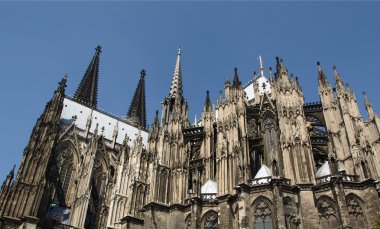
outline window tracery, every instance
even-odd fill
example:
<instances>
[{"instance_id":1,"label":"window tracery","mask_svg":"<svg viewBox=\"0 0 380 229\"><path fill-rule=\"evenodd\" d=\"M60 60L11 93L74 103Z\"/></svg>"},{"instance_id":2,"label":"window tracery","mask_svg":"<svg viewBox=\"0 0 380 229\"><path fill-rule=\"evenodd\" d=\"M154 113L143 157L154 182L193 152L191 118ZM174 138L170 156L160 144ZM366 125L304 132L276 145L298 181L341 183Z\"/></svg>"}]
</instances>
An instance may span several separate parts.
<instances>
[{"instance_id":1,"label":"window tracery","mask_svg":"<svg viewBox=\"0 0 380 229\"><path fill-rule=\"evenodd\" d=\"M55 199L54 197L55 202L59 204L59 205L66 206L67 205L66 196L67 195L70 183L73 170L73 166L72 153L70 147L65 147L65 148L57 150L56 153L55 160L55 164L53 168L53 178L55 186Z\"/></svg>"},{"instance_id":2,"label":"window tracery","mask_svg":"<svg viewBox=\"0 0 380 229\"><path fill-rule=\"evenodd\" d=\"M203 217L202 221L203 227L205 229L217 229L219 228L218 223L218 214L214 211L208 211Z\"/></svg>"},{"instance_id":3,"label":"window tracery","mask_svg":"<svg viewBox=\"0 0 380 229\"><path fill-rule=\"evenodd\" d=\"M349 214L349 223L352 228L353 229L366 228L365 223L364 213L360 203L362 203L361 202L358 197L357 197L353 195L350 195L346 197L346 201Z\"/></svg>"},{"instance_id":4,"label":"window tracery","mask_svg":"<svg viewBox=\"0 0 380 229\"><path fill-rule=\"evenodd\" d=\"M317 207L320 219L320 223L319 227L322 229L338 229L339 225L338 220L336 216L337 210L336 204L333 201L328 198L321 198L318 200Z\"/></svg>"},{"instance_id":5,"label":"window tracery","mask_svg":"<svg viewBox=\"0 0 380 229\"><path fill-rule=\"evenodd\" d=\"M271 205L269 201L263 198L259 200L258 199L257 203L254 208L255 224L255 228L258 229L271 229L273 228L272 221L272 209Z\"/></svg>"}]
</instances>

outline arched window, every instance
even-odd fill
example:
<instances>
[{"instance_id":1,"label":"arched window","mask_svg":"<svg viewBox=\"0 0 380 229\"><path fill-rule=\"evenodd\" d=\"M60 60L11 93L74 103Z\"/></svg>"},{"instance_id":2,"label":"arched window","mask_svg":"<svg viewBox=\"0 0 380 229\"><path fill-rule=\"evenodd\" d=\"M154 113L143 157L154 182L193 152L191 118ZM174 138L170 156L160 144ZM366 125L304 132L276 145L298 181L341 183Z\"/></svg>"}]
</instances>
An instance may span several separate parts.
<instances>
[{"instance_id":1,"label":"arched window","mask_svg":"<svg viewBox=\"0 0 380 229\"><path fill-rule=\"evenodd\" d=\"M339 228L339 224L338 219L336 215L337 213L337 209L336 205L334 201L327 197L323 197L319 199L317 203L317 207L320 219L320 223L319 228L322 229L337 229Z\"/></svg>"},{"instance_id":2,"label":"arched window","mask_svg":"<svg viewBox=\"0 0 380 229\"><path fill-rule=\"evenodd\" d=\"M271 229L273 228L272 221L272 208L270 202L266 198L262 198L258 197L261 199L255 200L256 204L254 204L255 227L257 229Z\"/></svg>"},{"instance_id":3,"label":"arched window","mask_svg":"<svg viewBox=\"0 0 380 229\"><path fill-rule=\"evenodd\" d=\"M366 228L364 214L363 215L363 210L361 206L362 201L355 195L353 194L349 194L346 198L347 208L348 206L349 218L349 223L352 228L353 229Z\"/></svg>"},{"instance_id":4,"label":"arched window","mask_svg":"<svg viewBox=\"0 0 380 229\"><path fill-rule=\"evenodd\" d=\"M214 211L209 211L203 216L202 220L202 224L204 229L218 229L218 214Z\"/></svg>"},{"instance_id":5,"label":"arched window","mask_svg":"<svg viewBox=\"0 0 380 229\"><path fill-rule=\"evenodd\" d=\"M70 183L73 168L72 153L70 147L65 147L67 148L60 149L56 151L55 158L55 164L53 170L53 178L55 185L55 196L54 201L60 205L65 206L67 205L66 201L66 197Z\"/></svg>"}]
</instances>

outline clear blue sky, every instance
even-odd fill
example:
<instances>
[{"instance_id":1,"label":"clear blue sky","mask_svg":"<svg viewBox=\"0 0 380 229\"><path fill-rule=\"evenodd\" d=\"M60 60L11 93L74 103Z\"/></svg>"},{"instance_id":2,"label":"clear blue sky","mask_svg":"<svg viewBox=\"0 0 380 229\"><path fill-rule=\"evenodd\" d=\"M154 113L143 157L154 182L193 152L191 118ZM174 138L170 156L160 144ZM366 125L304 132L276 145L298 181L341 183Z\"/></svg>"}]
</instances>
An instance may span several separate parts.
<instances>
[{"instance_id":1,"label":"clear blue sky","mask_svg":"<svg viewBox=\"0 0 380 229\"><path fill-rule=\"evenodd\" d=\"M376 109L380 110L379 94L380 32L380 3L370 2L267 2L162 2L82 2L78 3L72 2L0 2L0 118L2 122L0 134L0 183L14 164L19 165L23 150L27 143L33 126L63 75L68 74L67 95L73 95L94 53L94 49L99 43L104 48L101 55L98 104L101 109L121 116L126 114L142 68L147 70L146 86L148 123L152 121L155 109L161 109L161 102L168 92L176 58L177 46L181 45L183 49L182 58L184 93L189 102L191 120L200 115L205 97L205 91L209 89L212 100L216 100L219 91L223 86L227 75L232 75L234 66L238 67L242 83L250 80L253 72L258 70L258 56L262 54L266 70L275 64L275 56L282 56L289 71L299 77L306 101L318 101L316 60L320 61L328 77L332 81L332 66L336 65L343 78L355 91L361 107L363 102L362 91L366 91ZM362 108L362 116L367 116Z\"/></svg>"}]
</instances>

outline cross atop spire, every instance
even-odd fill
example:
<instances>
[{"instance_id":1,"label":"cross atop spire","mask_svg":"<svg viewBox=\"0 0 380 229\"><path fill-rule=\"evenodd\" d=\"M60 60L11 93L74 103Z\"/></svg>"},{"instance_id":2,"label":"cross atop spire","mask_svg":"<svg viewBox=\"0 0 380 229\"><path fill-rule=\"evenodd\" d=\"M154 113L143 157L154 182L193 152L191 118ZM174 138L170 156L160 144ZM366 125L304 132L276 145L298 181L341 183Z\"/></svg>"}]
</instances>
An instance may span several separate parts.
<instances>
[{"instance_id":1,"label":"cross atop spire","mask_svg":"<svg viewBox=\"0 0 380 229\"><path fill-rule=\"evenodd\" d=\"M145 80L146 72L143 68L140 73L140 78L131 103L127 114L127 119L135 125L138 126L142 126L140 127L146 128L146 109L145 88Z\"/></svg>"},{"instance_id":2,"label":"cross atop spire","mask_svg":"<svg viewBox=\"0 0 380 229\"><path fill-rule=\"evenodd\" d=\"M181 52L182 50L180 46L178 46L178 55L181 55Z\"/></svg>"},{"instance_id":3,"label":"cross atop spire","mask_svg":"<svg viewBox=\"0 0 380 229\"><path fill-rule=\"evenodd\" d=\"M181 63L181 52L182 50L180 46L179 45L178 50L177 59L173 76L169 94L169 97L182 97L183 91L182 86L182 82Z\"/></svg>"},{"instance_id":4,"label":"cross atop spire","mask_svg":"<svg viewBox=\"0 0 380 229\"><path fill-rule=\"evenodd\" d=\"M95 49L95 53L84 75L76 92L74 96L75 99L91 107L97 108L97 97L98 81L99 75L98 77L99 67L99 57L101 52L101 47L99 44Z\"/></svg>"}]
</instances>

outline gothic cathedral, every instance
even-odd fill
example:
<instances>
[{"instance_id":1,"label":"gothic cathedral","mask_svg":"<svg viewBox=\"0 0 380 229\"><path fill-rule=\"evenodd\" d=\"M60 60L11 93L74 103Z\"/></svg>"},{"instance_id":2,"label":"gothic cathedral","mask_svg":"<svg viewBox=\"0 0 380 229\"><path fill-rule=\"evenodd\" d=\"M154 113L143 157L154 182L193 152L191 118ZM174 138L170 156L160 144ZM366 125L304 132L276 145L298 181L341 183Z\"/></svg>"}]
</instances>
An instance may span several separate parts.
<instances>
[{"instance_id":1,"label":"gothic cathedral","mask_svg":"<svg viewBox=\"0 0 380 229\"><path fill-rule=\"evenodd\" d=\"M288 71L282 59L277 58L276 71L265 76L263 65L250 82L243 87L235 67L232 82L227 78L216 104L212 104L207 91L201 118L192 124L189 120L189 105L183 94L181 64L181 50L179 49L169 93L162 103L161 116L157 110L153 123L147 129L145 95L145 70L141 71L137 87L126 116L118 117L97 108L98 71L101 49L99 45L74 96L65 95L67 77L64 76L34 127L17 172L14 167L2 185L0 191L0 228L49 228L80 229L131 228L178 229L182 228L203 229L267 229L271 228L292 229L343 229L376 228L380 219L380 120L366 95L364 100L369 119L364 121L359 111L355 94L344 82L334 66L335 87L330 84L319 62L317 72L320 101L313 103L305 103L302 90L298 81Z\"/></svg>"}]
</instances>

